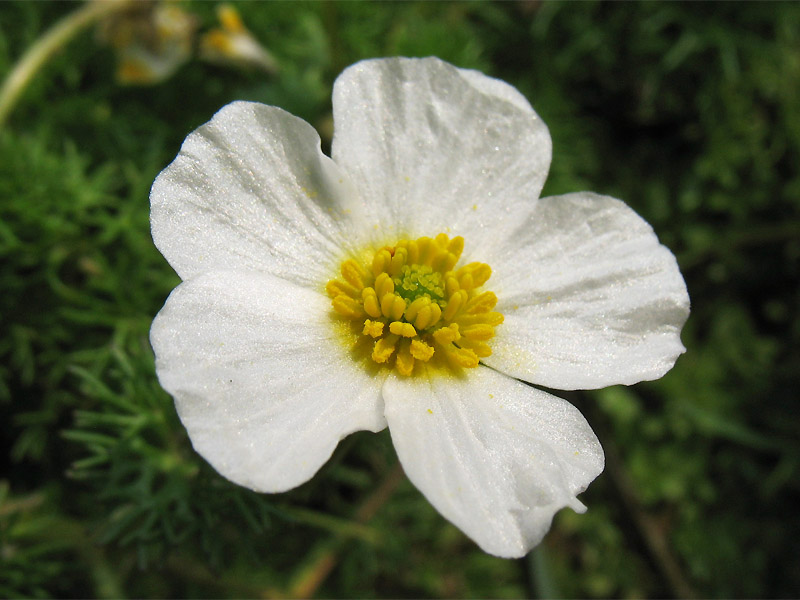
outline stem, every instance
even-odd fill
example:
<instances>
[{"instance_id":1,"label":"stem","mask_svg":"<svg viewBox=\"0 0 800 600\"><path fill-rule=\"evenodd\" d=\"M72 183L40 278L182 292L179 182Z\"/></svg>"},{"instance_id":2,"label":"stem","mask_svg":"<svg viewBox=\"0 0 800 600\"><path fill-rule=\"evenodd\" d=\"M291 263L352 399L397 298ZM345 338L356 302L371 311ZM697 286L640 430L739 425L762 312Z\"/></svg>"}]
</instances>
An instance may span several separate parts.
<instances>
[{"instance_id":1,"label":"stem","mask_svg":"<svg viewBox=\"0 0 800 600\"><path fill-rule=\"evenodd\" d=\"M6 120L29 83L45 63L60 49L85 28L109 14L127 7L131 0L95 0L89 2L57 23L33 44L12 69L0 88L0 128L2 128Z\"/></svg>"}]
</instances>

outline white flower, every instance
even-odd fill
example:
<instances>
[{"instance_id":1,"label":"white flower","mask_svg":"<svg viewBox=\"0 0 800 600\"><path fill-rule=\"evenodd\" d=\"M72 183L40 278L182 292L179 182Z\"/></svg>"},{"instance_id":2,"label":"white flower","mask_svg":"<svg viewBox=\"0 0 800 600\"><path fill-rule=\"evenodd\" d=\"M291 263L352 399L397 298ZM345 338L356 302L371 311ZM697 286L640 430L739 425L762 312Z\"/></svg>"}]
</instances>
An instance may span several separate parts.
<instances>
[{"instance_id":1,"label":"white flower","mask_svg":"<svg viewBox=\"0 0 800 600\"><path fill-rule=\"evenodd\" d=\"M188 136L174 162L158 176L151 193L154 242L183 280L154 321L151 333L160 383L171 393L196 450L229 480L261 492L283 492L308 480L329 457L340 439L357 430L378 431L388 426L405 473L436 508L490 554L520 557L541 540L559 508L586 509L575 497L603 470L603 451L588 424L572 404L522 382L571 391L662 377L684 350L678 335L690 309L686 289L673 255L659 243L650 226L619 200L586 192L538 199L552 158L549 132L522 95L508 84L434 59L390 59L362 61L343 72L334 85L332 159L321 153L319 136L307 123L275 107L239 102L224 107L211 121Z\"/></svg>"}]
</instances>

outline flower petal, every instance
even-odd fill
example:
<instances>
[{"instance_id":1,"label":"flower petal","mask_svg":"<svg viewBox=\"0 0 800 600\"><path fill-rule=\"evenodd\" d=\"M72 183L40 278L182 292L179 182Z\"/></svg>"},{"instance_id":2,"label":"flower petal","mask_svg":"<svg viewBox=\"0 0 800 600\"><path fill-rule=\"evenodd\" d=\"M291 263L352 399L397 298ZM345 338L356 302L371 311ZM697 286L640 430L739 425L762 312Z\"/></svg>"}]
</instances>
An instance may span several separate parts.
<instances>
[{"instance_id":1,"label":"flower petal","mask_svg":"<svg viewBox=\"0 0 800 600\"><path fill-rule=\"evenodd\" d=\"M602 471L604 463L602 448L583 416L568 402L484 367L480 367L461 377L408 378L389 377L383 387L387 418L394 445L408 477L440 512L473 539L484 551L503 557L521 557L540 541L549 528L554 514L565 505L582 512L585 508L575 497Z\"/></svg>"},{"instance_id":2,"label":"flower petal","mask_svg":"<svg viewBox=\"0 0 800 600\"><path fill-rule=\"evenodd\" d=\"M432 235L445 230L478 229L496 220L498 212L513 213L516 204L536 201L550 165L551 143L547 128L520 93L507 84L472 71L460 70L435 58L417 59L394 58L363 61L343 71L334 85L333 102L335 133L332 148L333 159L346 170L364 199L369 201L372 221L384 235L395 227L403 234Z\"/></svg>"},{"instance_id":3,"label":"flower petal","mask_svg":"<svg viewBox=\"0 0 800 600\"><path fill-rule=\"evenodd\" d=\"M280 109L254 103L236 102L224 107L208 122L187 137L178 156L156 179L151 192L151 214L152 234L156 245L183 280L205 272L236 269L266 272L306 285L317 284L333 271L353 236L351 208L358 208L357 195L337 166L321 152L318 134L310 125Z\"/></svg>"},{"instance_id":4,"label":"flower petal","mask_svg":"<svg viewBox=\"0 0 800 600\"><path fill-rule=\"evenodd\" d=\"M490 284L500 299L497 309L506 316L492 343L492 355L483 362L514 377L556 389L593 389L615 384L630 384L663 376L685 350L680 341L680 331L689 314L689 297L673 253L659 243L651 227L620 200L586 192L542 199L527 216L521 215L515 230L509 232L490 258L494 271Z\"/></svg>"},{"instance_id":5,"label":"flower petal","mask_svg":"<svg viewBox=\"0 0 800 600\"><path fill-rule=\"evenodd\" d=\"M340 439L356 430L380 431L385 425L379 383L352 361L333 328L324 320L331 309L328 298L274 277L252 273L214 272L186 282L175 289L152 325L151 339L156 355L156 370L162 386L175 398L177 409L196 450L230 481L263 492L286 491L308 480L329 457Z\"/></svg>"}]
</instances>

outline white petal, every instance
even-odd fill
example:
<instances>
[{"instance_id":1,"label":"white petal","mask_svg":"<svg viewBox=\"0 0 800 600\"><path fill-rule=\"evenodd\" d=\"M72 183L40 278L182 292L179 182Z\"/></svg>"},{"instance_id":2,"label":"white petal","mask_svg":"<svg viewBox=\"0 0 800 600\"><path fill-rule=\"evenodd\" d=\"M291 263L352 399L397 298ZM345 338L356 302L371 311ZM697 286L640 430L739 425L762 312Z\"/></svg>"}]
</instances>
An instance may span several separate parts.
<instances>
[{"instance_id":1,"label":"white petal","mask_svg":"<svg viewBox=\"0 0 800 600\"><path fill-rule=\"evenodd\" d=\"M495 96L513 104L523 111L535 113L527 99L515 88L511 85L503 81L489 77L479 71L466 69L459 69L460 75L466 79L469 83L482 92L486 94Z\"/></svg>"},{"instance_id":2,"label":"white petal","mask_svg":"<svg viewBox=\"0 0 800 600\"><path fill-rule=\"evenodd\" d=\"M580 412L565 401L484 367L478 367L462 377L401 378L389 377L383 388L387 418L394 445L408 477L440 512L468 535L486 552L504 557L520 557L538 543L549 529L554 514L566 505L580 512L586 509L575 497L602 471L604 464L602 448Z\"/></svg>"},{"instance_id":3,"label":"white petal","mask_svg":"<svg viewBox=\"0 0 800 600\"><path fill-rule=\"evenodd\" d=\"M493 354L483 362L509 375L555 389L589 389L659 378L670 369L684 348L680 341L680 331L689 313L689 297L673 253L659 243L651 227L620 200L588 192L541 199L529 214L520 216L517 228L502 241L488 260L494 270L488 285L500 298L497 309L506 316L492 343Z\"/></svg>"},{"instance_id":4,"label":"white petal","mask_svg":"<svg viewBox=\"0 0 800 600\"><path fill-rule=\"evenodd\" d=\"M352 361L331 323L327 322L331 307L327 298L274 277L242 272L216 272L185 282L174 291L152 325L151 339L156 355L156 370L162 386L175 398L176 407L196 450L227 478L239 484L263 492L281 492L307 481L329 457L340 439L356 430L381 430L385 425L379 382Z\"/></svg>"},{"instance_id":5,"label":"white petal","mask_svg":"<svg viewBox=\"0 0 800 600\"><path fill-rule=\"evenodd\" d=\"M321 152L318 134L310 125L278 108L253 103L235 102L221 109L212 119L187 137L178 156L156 179L151 192L151 222L154 242L182 278L187 279L204 272L235 269L268 272L305 285L324 279L323 273L334 271L348 240L353 239L351 209L358 206L357 196L337 166Z\"/></svg>"},{"instance_id":6,"label":"white petal","mask_svg":"<svg viewBox=\"0 0 800 600\"><path fill-rule=\"evenodd\" d=\"M547 128L520 93L507 84L472 71L460 70L435 58L417 59L392 58L363 61L345 70L335 82L333 97L335 132L332 149L333 159L349 173L381 234L388 236L394 232L415 235L432 235L448 229L453 233L478 230L495 222L499 213L513 213L515 205L535 201L541 191L551 160L551 142Z\"/></svg>"}]
</instances>

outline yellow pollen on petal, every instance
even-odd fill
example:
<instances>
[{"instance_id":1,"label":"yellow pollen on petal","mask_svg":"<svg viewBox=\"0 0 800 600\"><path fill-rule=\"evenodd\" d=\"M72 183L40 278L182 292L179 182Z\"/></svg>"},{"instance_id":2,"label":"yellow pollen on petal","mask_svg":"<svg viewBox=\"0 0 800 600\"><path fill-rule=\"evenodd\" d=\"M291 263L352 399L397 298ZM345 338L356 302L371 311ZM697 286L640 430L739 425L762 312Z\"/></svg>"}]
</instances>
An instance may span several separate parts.
<instances>
[{"instance_id":1,"label":"yellow pollen on petal","mask_svg":"<svg viewBox=\"0 0 800 600\"><path fill-rule=\"evenodd\" d=\"M495 327L503 323L503 315L493 310L497 303L497 295L482 288L491 276L492 269L485 263L471 262L458 267L466 243L462 237L440 233L434 237L421 237L414 240L402 239L371 251L366 250L357 258L347 258L340 264L340 276L327 282L324 289L332 299L334 321L343 333L353 356L362 358L375 369L392 369L404 377L430 373L452 373L477 367L481 359L491 355L490 343L495 334Z\"/></svg>"}]
</instances>

